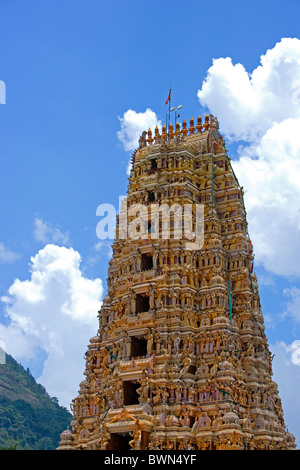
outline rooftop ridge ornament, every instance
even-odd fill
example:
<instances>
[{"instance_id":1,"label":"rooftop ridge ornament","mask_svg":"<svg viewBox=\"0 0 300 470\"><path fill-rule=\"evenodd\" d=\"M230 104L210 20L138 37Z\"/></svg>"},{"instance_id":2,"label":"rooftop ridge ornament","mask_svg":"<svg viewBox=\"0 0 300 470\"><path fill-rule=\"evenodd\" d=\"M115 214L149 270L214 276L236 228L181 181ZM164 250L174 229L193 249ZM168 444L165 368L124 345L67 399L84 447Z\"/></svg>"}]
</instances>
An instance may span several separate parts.
<instances>
[{"instance_id":1,"label":"rooftop ridge ornament","mask_svg":"<svg viewBox=\"0 0 300 470\"><path fill-rule=\"evenodd\" d=\"M182 127L182 133L185 137L186 136L188 132L186 120L184 119L183 118Z\"/></svg>"},{"instance_id":2,"label":"rooftop ridge ornament","mask_svg":"<svg viewBox=\"0 0 300 470\"><path fill-rule=\"evenodd\" d=\"M202 123L202 119L200 115L199 114L198 119L197 126L196 126L198 133L201 133L203 128Z\"/></svg>"},{"instance_id":3,"label":"rooftop ridge ornament","mask_svg":"<svg viewBox=\"0 0 300 470\"><path fill-rule=\"evenodd\" d=\"M152 137L152 132L150 128L148 130L148 137L147 142L150 144L152 144L154 140Z\"/></svg>"},{"instance_id":4,"label":"rooftop ridge ornament","mask_svg":"<svg viewBox=\"0 0 300 470\"><path fill-rule=\"evenodd\" d=\"M145 130L140 137L139 142L139 148L144 147L148 144L150 145L154 142L159 144L163 141L172 140L176 136L181 136L186 137L193 136L198 137L209 131L211 127L214 131L214 135L218 134L218 138L222 138L219 132L219 126L217 118L212 115L206 114L205 119L204 125L202 125L202 120L201 115L198 116L197 121L197 125L195 128L193 116L190 120L190 126L191 127L187 128L187 124L185 118L183 118L181 130L180 127L180 123L176 120L175 129L174 133L174 127L172 122L170 122L168 129L165 123L162 127L162 135L159 134L159 130L157 124L154 130L154 140L152 134L152 130L149 128L147 132ZM145 136L148 135L148 138Z\"/></svg>"},{"instance_id":5,"label":"rooftop ridge ornament","mask_svg":"<svg viewBox=\"0 0 300 470\"><path fill-rule=\"evenodd\" d=\"M190 135L193 135L194 134L196 129L195 130L194 124L194 120L192 116L190 120L190 125L189 129Z\"/></svg>"},{"instance_id":6,"label":"rooftop ridge ornament","mask_svg":"<svg viewBox=\"0 0 300 470\"><path fill-rule=\"evenodd\" d=\"M167 132L166 125L163 125L162 130L162 137L165 141L167 138Z\"/></svg>"},{"instance_id":7,"label":"rooftop ridge ornament","mask_svg":"<svg viewBox=\"0 0 300 470\"><path fill-rule=\"evenodd\" d=\"M203 126L206 132L208 130L210 125L209 122L209 116L210 115L206 114L205 119L204 126Z\"/></svg>"}]
</instances>

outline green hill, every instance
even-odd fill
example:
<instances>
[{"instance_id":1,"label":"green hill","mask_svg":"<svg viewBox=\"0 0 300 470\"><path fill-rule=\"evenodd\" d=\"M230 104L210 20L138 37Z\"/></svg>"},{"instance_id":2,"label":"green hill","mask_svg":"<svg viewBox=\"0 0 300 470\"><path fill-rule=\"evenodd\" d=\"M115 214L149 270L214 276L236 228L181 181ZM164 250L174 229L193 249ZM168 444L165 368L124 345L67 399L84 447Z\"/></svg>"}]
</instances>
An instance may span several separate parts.
<instances>
[{"instance_id":1,"label":"green hill","mask_svg":"<svg viewBox=\"0 0 300 470\"><path fill-rule=\"evenodd\" d=\"M53 450L58 447L60 435L69 425L72 417L66 408L60 406L57 399L49 396L44 387L37 383L28 369L27 371L10 356L7 353L5 364L0 363L0 449L35 450Z\"/></svg>"}]
</instances>

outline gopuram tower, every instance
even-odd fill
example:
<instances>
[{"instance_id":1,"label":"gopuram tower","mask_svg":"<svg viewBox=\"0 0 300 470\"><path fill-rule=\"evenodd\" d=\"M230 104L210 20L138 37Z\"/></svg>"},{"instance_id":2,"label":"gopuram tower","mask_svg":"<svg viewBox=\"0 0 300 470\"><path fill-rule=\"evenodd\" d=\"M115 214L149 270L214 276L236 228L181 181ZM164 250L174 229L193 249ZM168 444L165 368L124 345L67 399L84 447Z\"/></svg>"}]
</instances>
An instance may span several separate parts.
<instances>
[{"instance_id":1,"label":"gopuram tower","mask_svg":"<svg viewBox=\"0 0 300 470\"><path fill-rule=\"evenodd\" d=\"M96 336L90 339L86 353L85 380L81 382L78 395L72 402L73 421L70 428L61 434L59 450L231 450L238 449L253 450L296 449L295 439L286 429L277 385L272 379L272 356L267 342L256 276L253 272L253 249L248 233L243 191L236 177L215 117L206 115L202 124L200 115L196 124L191 118L189 129L185 120L175 128L163 126L161 135L158 128L144 132L133 155L127 195L123 202L123 209L118 216L112 258L109 263L107 292L99 312L99 329ZM203 238L191 240L191 233L197 234L196 228L202 227ZM181 230L183 225L191 228L190 232Z\"/></svg>"}]
</instances>

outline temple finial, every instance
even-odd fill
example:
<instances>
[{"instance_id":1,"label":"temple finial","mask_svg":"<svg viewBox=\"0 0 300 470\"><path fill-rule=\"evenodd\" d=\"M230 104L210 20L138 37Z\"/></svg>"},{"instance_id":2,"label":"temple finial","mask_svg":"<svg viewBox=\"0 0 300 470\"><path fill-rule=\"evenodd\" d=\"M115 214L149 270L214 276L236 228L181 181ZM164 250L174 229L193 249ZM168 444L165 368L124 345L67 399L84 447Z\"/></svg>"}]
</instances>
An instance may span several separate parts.
<instances>
[{"instance_id":1,"label":"temple finial","mask_svg":"<svg viewBox=\"0 0 300 470\"><path fill-rule=\"evenodd\" d=\"M148 137L147 142L150 144L152 144L154 139L152 137L152 132L150 128L149 127L148 133Z\"/></svg>"},{"instance_id":2,"label":"temple finial","mask_svg":"<svg viewBox=\"0 0 300 470\"><path fill-rule=\"evenodd\" d=\"M193 135L195 133L194 120L192 116L190 120L190 125L189 129L190 135Z\"/></svg>"},{"instance_id":3,"label":"temple finial","mask_svg":"<svg viewBox=\"0 0 300 470\"><path fill-rule=\"evenodd\" d=\"M182 131L181 131L184 136L186 136L188 132L187 128L187 124L185 119L183 119L182 127Z\"/></svg>"},{"instance_id":4,"label":"temple finial","mask_svg":"<svg viewBox=\"0 0 300 470\"><path fill-rule=\"evenodd\" d=\"M203 128L204 126L205 131L207 131L210 125L209 122L209 116L207 113L205 117L205 122Z\"/></svg>"},{"instance_id":5,"label":"temple finial","mask_svg":"<svg viewBox=\"0 0 300 470\"><path fill-rule=\"evenodd\" d=\"M196 126L198 133L201 133L203 128L202 124L202 120L200 114L198 117L197 126Z\"/></svg>"},{"instance_id":6,"label":"temple finial","mask_svg":"<svg viewBox=\"0 0 300 470\"><path fill-rule=\"evenodd\" d=\"M165 141L167 138L167 136L166 125L163 125L162 130L162 137Z\"/></svg>"}]
</instances>

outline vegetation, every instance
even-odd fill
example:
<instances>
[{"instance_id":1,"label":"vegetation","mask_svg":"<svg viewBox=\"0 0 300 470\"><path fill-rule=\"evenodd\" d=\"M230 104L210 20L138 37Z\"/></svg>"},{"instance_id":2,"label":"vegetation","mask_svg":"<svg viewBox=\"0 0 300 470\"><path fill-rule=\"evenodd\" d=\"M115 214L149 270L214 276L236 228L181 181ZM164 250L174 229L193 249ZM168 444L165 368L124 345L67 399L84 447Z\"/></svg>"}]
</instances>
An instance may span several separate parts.
<instances>
[{"instance_id":1,"label":"vegetation","mask_svg":"<svg viewBox=\"0 0 300 470\"><path fill-rule=\"evenodd\" d=\"M37 383L28 369L26 370L10 356L6 354L6 364L0 364L0 450L55 450L58 446L61 432L67 428L72 418L67 409L59 405L57 398L49 396L44 387Z\"/></svg>"}]
</instances>

